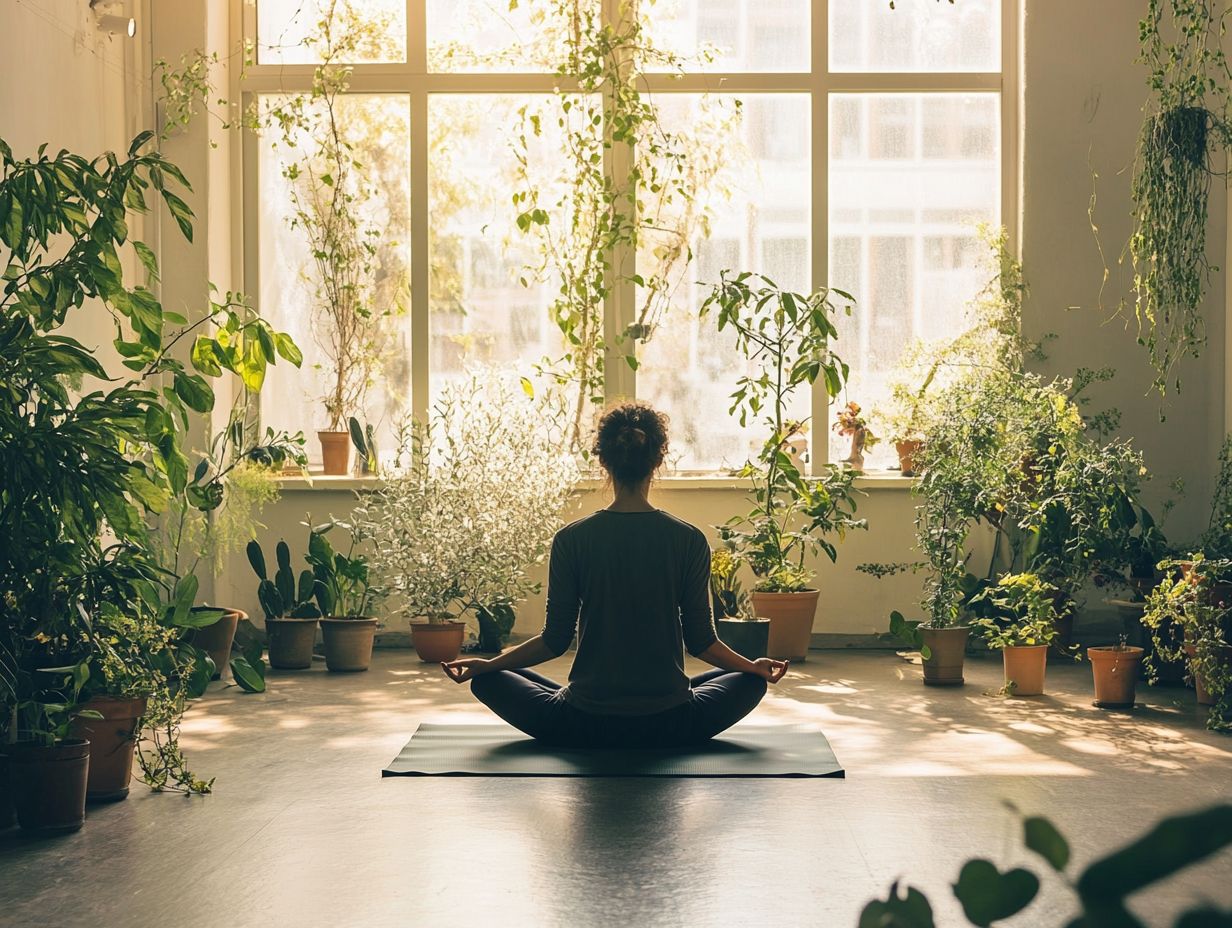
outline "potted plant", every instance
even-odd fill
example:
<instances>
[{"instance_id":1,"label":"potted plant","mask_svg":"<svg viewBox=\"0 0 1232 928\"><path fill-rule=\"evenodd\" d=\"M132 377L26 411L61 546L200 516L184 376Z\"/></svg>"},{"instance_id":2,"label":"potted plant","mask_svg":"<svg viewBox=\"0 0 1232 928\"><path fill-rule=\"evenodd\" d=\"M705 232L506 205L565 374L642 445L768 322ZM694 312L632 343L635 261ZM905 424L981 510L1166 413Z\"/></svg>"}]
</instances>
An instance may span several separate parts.
<instances>
[{"instance_id":1,"label":"potted plant","mask_svg":"<svg viewBox=\"0 0 1232 928\"><path fill-rule=\"evenodd\" d=\"M830 397L840 393L848 367L829 347L838 334L832 318L837 311L833 296L847 301L847 313L854 299L840 290L820 289L807 296L780 289L765 276L744 272L730 277L727 271L702 305L701 314L715 312L719 331L731 327L737 347L759 373L742 376L733 395L732 413L738 411L741 425L759 417L769 433L756 460L747 462L738 473L751 481L753 509L718 528L721 539L749 564L757 580L751 597L755 614L770 619L769 657L804 661L810 642L819 591L810 587L814 572L805 566L805 555L823 552L834 562L838 551L826 536L866 527L865 521L855 519L854 470L826 464L818 475L804 476L784 446L798 424L787 417L787 402L798 387L813 384L820 376Z\"/></svg>"},{"instance_id":2,"label":"potted plant","mask_svg":"<svg viewBox=\"0 0 1232 928\"><path fill-rule=\"evenodd\" d=\"M165 603L162 582L169 574L147 523L164 515L190 484L184 434L194 415L212 412L215 398L210 381L228 371L255 385L278 358L299 363L293 342L254 315L236 293L212 301L191 320L164 309L146 284L127 282L122 269L130 254L152 281L159 273L152 249L130 236L129 214L147 211L151 194L165 205L183 234L192 236L192 214L176 191L187 183L177 167L149 148L153 134L143 133L122 157L110 153L92 160L67 152L21 161L0 141L0 259L7 269L0 302L0 471L6 474L0 516L0 633L0 724L8 741L27 736L29 722L17 708L35 702L75 709L85 681L89 697L147 697L141 740L154 743L142 768L152 786L209 790L187 770L176 744L183 703L197 688L209 660L180 641L185 629L192 627L196 577L179 578ZM126 370L107 371L84 345L60 333L71 315L87 304L92 312L108 312L119 335L113 344ZM143 624L126 658L133 680L123 684L97 671L121 610ZM41 679L47 666L90 669L88 677L65 676L54 686ZM172 702L150 699L168 681L174 682Z\"/></svg>"},{"instance_id":3,"label":"potted plant","mask_svg":"<svg viewBox=\"0 0 1232 928\"><path fill-rule=\"evenodd\" d=\"M370 583L368 560L356 551L358 538L351 524L333 519L322 525L311 528L306 558L314 578L314 594L320 613L327 670L335 672L366 671L370 665L378 621L370 614L378 595ZM350 536L346 552L335 551L326 534L336 528L348 532Z\"/></svg>"},{"instance_id":4,"label":"potted plant","mask_svg":"<svg viewBox=\"0 0 1232 928\"><path fill-rule=\"evenodd\" d=\"M268 97L248 112L247 127L273 135L273 148L283 156L281 169L290 197L289 226L303 235L311 263L304 274L313 292L313 331L323 358L325 429L318 430L325 475L347 475L352 441L349 418L364 414L367 396L386 357L389 333L386 321L401 312L406 289L404 273L390 273L385 232L373 218L369 206L379 187L369 166L371 159L354 120L343 118L339 112L350 86L352 68L348 63L383 45L386 20L362 13L344 0L328 0L305 42L316 56L311 93Z\"/></svg>"},{"instance_id":5,"label":"potted plant","mask_svg":"<svg viewBox=\"0 0 1232 928\"><path fill-rule=\"evenodd\" d=\"M752 661L767 656L770 621L753 615L749 598L743 589L737 574L740 566L740 560L726 546L712 550L710 582L712 603L718 637L731 648Z\"/></svg>"},{"instance_id":6,"label":"potted plant","mask_svg":"<svg viewBox=\"0 0 1232 928\"><path fill-rule=\"evenodd\" d=\"M1093 672L1095 695L1093 706L1106 709L1125 709L1134 707L1136 685L1144 654L1144 648L1127 645L1127 636L1122 635L1117 645L1088 647L1087 654Z\"/></svg>"},{"instance_id":7,"label":"potted plant","mask_svg":"<svg viewBox=\"0 0 1232 928\"><path fill-rule=\"evenodd\" d=\"M1222 731L1232 730L1232 597L1229 593L1229 584L1232 580L1232 559L1206 559L1202 552L1193 554L1184 573L1176 575L1179 562L1166 561L1160 566L1174 575L1163 580L1148 596L1142 622L1152 633L1153 650L1145 659L1152 680L1157 679L1162 662L1185 660L1193 680L1198 704L1212 706L1207 721L1208 729Z\"/></svg>"},{"instance_id":8,"label":"potted plant","mask_svg":"<svg viewBox=\"0 0 1232 928\"><path fill-rule=\"evenodd\" d=\"M988 602L1002 614L997 617L982 617L977 622L990 648L1002 651L1006 691L1017 696L1041 695L1044 691L1046 664L1049 646L1058 634L1056 589L1032 573L1005 574L978 597Z\"/></svg>"},{"instance_id":9,"label":"potted plant","mask_svg":"<svg viewBox=\"0 0 1232 928\"><path fill-rule=\"evenodd\" d=\"M297 580L292 568L289 546L281 539L276 546L276 571L273 579L269 579L265 556L259 543L255 539L247 545L247 558L259 581L257 595L263 612L271 668L292 670L311 668L317 626L321 613L317 603L316 577L311 569L302 570Z\"/></svg>"},{"instance_id":10,"label":"potted plant","mask_svg":"<svg viewBox=\"0 0 1232 928\"><path fill-rule=\"evenodd\" d=\"M842 462L858 472L862 472L864 465L864 451L874 446L879 440L872 431L867 420L861 413L860 404L849 401L839 412L833 427L835 434L850 438L850 452Z\"/></svg>"},{"instance_id":11,"label":"potted plant","mask_svg":"<svg viewBox=\"0 0 1232 928\"><path fill-rule=\"evenodd\" d=\"M83 662L70 666L38 668L34 675L43 678L45 684L36 686L39 694L15 703L17 730L24 731L28 737L0 746L0 751L6 756L13 803L22 830L44 834L64 833L79 830L84 823L90 753L90 741L72 735L73 722L77 717L98 715L81 707L80 692L89 674L88 665Z\"/></svg>"},{"instance_id":12,"label":"potted plant","mask_svg":"<svg viewBox=\"0 0 1232 928\"><path fill-rule=\"evenodd\" d=\"M423 661L454 659L464 642L466 616L503 622L487 634L498 634L512 627L512 607L540 585L529 576L530 569L545 560L554 531L579 475L578 461L562 444L565 414L556 394L536 398L493 372L447 386L428 421L411 425L413 453L396 457L402 464L390 472L383 487L364 496L351 521L371 551L371 576L410 621L415 647Z\"/></svg>"}]
</instances>

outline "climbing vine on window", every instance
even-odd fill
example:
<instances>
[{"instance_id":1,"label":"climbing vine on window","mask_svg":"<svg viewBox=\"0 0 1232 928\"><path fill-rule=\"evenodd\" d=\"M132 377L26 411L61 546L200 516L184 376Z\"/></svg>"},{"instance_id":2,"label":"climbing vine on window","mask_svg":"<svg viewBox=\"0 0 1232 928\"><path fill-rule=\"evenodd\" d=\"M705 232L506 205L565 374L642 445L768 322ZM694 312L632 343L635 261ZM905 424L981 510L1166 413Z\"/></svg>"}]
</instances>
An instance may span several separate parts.
<instances>
[{"instance_id":1,"label":"climbing vine on window","mask_svg":"<svg viewBox=\"0 0 1232 928\"><path fill-rule=\"evenodd\" d=\"M539 260L527 270L530 277L560 284L548 312L564 337L565 351L559 358L544 358L540 370L571 389L571 440L576 447L588 425L588 412L603 402L606 352L618 353L631 368L637 369L636 343L649 339L673 300L693 257L692 243L707 234L710 214L708 197L723 191L716 183L722 163L718 154L740 117L740 102L705 97L702 116L685 131L668 130L655 101L645 91L641 75L649 71L683 73L687 61L648 42L640 2L629 2L617 22L604 22L596 5L580 0L552 0L548 13L563 30L563 59L555 71L568 88L541 104L528 104L519 110L521 124L512 135L517 187L512 196L520 232L535 238ZM548 124L557 126L564 134L564 166L556 184L547 185L531 176L531 149ZM603 307L618 286L631 283L638 289L636 317L610 345L604 333ZM640 245L649 266L633 266Z\"/></svg>"}]
</instances>

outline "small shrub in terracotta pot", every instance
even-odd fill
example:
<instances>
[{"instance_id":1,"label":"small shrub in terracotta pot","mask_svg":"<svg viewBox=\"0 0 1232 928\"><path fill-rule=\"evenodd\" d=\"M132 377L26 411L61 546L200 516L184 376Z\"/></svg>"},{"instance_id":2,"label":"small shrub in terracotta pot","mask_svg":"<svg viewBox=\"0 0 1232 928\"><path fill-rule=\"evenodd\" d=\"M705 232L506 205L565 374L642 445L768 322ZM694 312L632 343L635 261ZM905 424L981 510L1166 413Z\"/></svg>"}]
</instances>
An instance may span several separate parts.
<instances>
[{"instance_id":1,"label":"small shrub in terracotta pot","mask_svg":"<svg viewBox=\"0 0 1232 928\"><path fill-rule=\"evenodd\" d=\"M979 618L977 622L990 648L1003 653L1006 692L1016 696L1042 695L1045 690L1045 673L1049 647L1058 636L1056 588L1031 572L1003 575L995 585L989 586L973 602L986 601L998 610L998 616Z\"/></svg>"},{"instance_id":2,"label":"small shrub in terracotta pot","mask_svg":"<svg viewBox=\"0 0 1232 928\"><path fill-rule=\"evenodd\" d=\"M380 488L363 496L352 517L352 529L368 549L372 580L411 623L413 641L422 659L435 662L455 659L466 635L465 617L474 615L477 626L493 620L483 636L491 647L512 629L513 607L540 586L529 577L532 567L543 562L579 474L578 461L555 440L567 415L553 394L538 396L494 373L447 386L427 422L413 422L409 429L412 447L433 452L410 454L399 448Z\"/></svg>"}]
</instances>

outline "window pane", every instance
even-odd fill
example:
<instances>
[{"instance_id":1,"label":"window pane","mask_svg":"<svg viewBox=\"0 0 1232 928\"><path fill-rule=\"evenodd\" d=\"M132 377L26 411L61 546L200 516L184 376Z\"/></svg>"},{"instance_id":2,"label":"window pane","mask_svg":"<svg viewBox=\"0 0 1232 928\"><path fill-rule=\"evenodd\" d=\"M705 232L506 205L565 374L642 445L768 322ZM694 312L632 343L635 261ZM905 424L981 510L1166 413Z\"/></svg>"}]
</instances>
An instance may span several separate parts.
<instances>
[{"instance_id":1,"label":"window pane","mask_svg":"<svg viewBox=\"0 0 1232 928\"><path fill-rule=\"evenodd\" d=\"M410 383L409 318L404 313L409 276L409 104L403 95L351 95L339 99L338 114L348 140L354 147L375 193L360 209L361 229L380 231L374 238L373 272L367 283L361 282L374 313L393 313L384 323L381 352L385 357L362 414L380 430L385 448L389 447L390 428L407 405ZM327 425L321 398L327 393L326 334L330 329L314 312L321 304L316 267L304 231L289 225L294 216L293 183L283 172L290 156L285 146L261 143L258 156L259 188L260 311L277 327L289 332L305 354L299 371L283 362L271 368L261 395L263 425L309 434L308 448L311 458L320 454L311 432ZM295 150L295 161L316 146L307 138Z\"/></svg>"},{"instance_id":2,"label":"window pane","mask_svg":"<svg viewBox=\"0 0 1232 928\"><path fill-rule=\"evenodd\" d=\"M855 294L858 303L854 315L841 321L838 353L852 366L846 395L872 414L886 402L901 355L915 338L932 339L957 334L964 323L965 307L984 283L975 225L999 222L1000 162L998 97L993 94L847 94L831 96L830 165L830 284ZM889 467L897 461L892 445L884 441L865 456L869 467ZM846 439L831 439L831 458L836 461L847 455Z\"/></svg>"},{"instance_id":3,"label":"window pane","mask_svg":"<svg viewBox=\"0 0 1232 928\"><path fill-rule=\"evenodd\" d=\"M831 68L836 71L872 71L911 72L944 71L999 71L1001 66L1000 40L1002 0L962 0L958 3L936 2L932 0L900 0L892 10L886 0L832 0L829 6L829 55Z\"/></svg>"},{"instance_id":4,"label":"window pane","mask_svg":"<svg viewBox=\"0 0 1232 928\"><path fill-rule=\"evenodd\" d=\"M651 41L657 47L693 61L709 56L710 62L686 68L733 72L808 71L810 64L810 13L808 0L660 0L652 5L643 5Z\"/></svg>"},{"instance_id":5,"label":"window pane","mask_svg":"<svg viewBox=\"0 0 1232 928\"><path fill-rule=\"evenodd\" d=\"M809 101L807 95L742 95L744 113L734 141L726 146L725 168L710 186L711 236L694 244L695 261L687 270L672 307L649 342L639 348L638 395L671 416L672 451L668 466L678 471L739 467L760 449L765 430L752 424L745 430L728 412L738 377L753 371L735 351L731 331L717 332L715 318L697 319L698 307L722 270L763 272L781 287L808 292L810 281L810 158ZM700 97L683 96L659 99L668 128L678 130L704 122ZM812 401L806 389L793 396L791 417L807 419ZM646 241L639 256L639 273L648 265L654 241Z\"/></svg>"},{"instance_id":6,"label":"window pane","mask_svg":"<svg viewBox=\"0 0 1232 928\"><path fill-rule=\"evenodd\" d=\"M321 62L324 49L330 47L348 49L336 60L359 63L406 61L406 0L257 0L257 60L262 64L313 64ZM328 40L321 24L328 21L333 24Z\"/></svg>"},{"instance_id":7,"label":"window pane","mask_svg":"<svg viewBox=\"0 0 1232 928\"><path fill-rule=\"evenodd\" d=\"M552 13L557 3L552 0L523 0L511 11L509 0L426 0L428 70L447 72L554 72L561 63L566 46L564 33L570 24ZM579 0L582 10L597 15L600 0Z\"/></svg>"},{"instance_id":8,"label":"window pane","mask_svg":"<svg viewBox=\"0 0 1232 928\"><path fill-rule=\"evenodd\" d=\"M430 377L433 400L445 383L484 367L510 368L527 377L546 355L556 359L563 351L563 339L547 312L559 284L536 282L526 267L537 262L535 239L517 230L511 193L522 188L510 140L523 124L519 109L547 105L548 97L452 94L430 96L429 219L430 251ZM556 118L542 118L543 136L533 141L529 170L544 193L540 201L548 205L557 199L562 149Z\"/></svg>"}]
</instances>

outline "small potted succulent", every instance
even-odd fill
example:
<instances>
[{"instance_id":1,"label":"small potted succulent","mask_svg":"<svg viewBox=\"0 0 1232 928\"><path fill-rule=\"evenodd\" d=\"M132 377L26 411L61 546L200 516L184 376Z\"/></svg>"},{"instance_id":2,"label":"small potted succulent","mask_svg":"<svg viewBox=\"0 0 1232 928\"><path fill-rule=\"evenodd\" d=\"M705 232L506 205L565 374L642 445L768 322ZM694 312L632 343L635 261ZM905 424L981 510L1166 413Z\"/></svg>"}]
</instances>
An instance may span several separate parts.
<instances>
[{"instance_id":1,"label":"small potted succulent","mask_svg":"<svg viewBox=\"0 0 1232 928\"><path fill-rule=\"evenodd\" d=\"M370 614L378 593L370 584L368 560L356 551L358 539L350 524L331 519L325 524L310 529L307 559L314 577L314 596L320 611L327 669L336 672L366 671L370 665L378 621ZM335 528L349 532L350 538L346 553L335 551L326 534Z\"/></svg>"},{"instance_id":2,"label":"small potted succulent","mask_svg":"<svg viewBox=\"0 0 1232 928\"><path fill-rule=\"evenodd\" d=\"M837 434L850 439L850 448L848 456L842 462L858 472L863 471L864 465L864 451L874 446L879 440L872 430L858 403L848 402L838 413L832 430Z\"/></svg>"},{"instance_id":3,"label":"small potted succulent","mask_svg":"<svg viewBox=\"0 0 1232 928\"><path fill-rule=\"evenodd\" d=\"M257 595L264 614L270 666L279 669L307 669L311 666L317 626L321 613L316 600L316 579L311 569L302 571L297 581L291 566L290 550L285 541L280 541L276 547L277 570L273 579L269 578L264 554L259 543L253 539L247 546L248 559L259 581Z\"/></svg>"},{"instance_id":4,"label":"small potted succulent","mask_svg":"<svg viewBox=\"0 0 1232 928\"><path fill-rule=\"evenodd\" d=\"M1049 647L1057 636L1057 589L1032 573L1004 574L995 585L990 585L973 600L986 602L996 610L998 615L976 619L990 648L1002 651L1006 691L1016 697L1044 694L1046 664Z\"/></svg>"},{"instance_id":5,"label":"small potted succulent","mask_svg":"<svg viewBox=\"0 0 1232 928\"><path fill-rule=\"evenodd\" d=\"M710 590L718 637L731 648L752 661L767 656L770 620L753 615L750 601L737 576L741 562L727 547L719 547L712 552Z\"/></svg>"}]
</instances>

